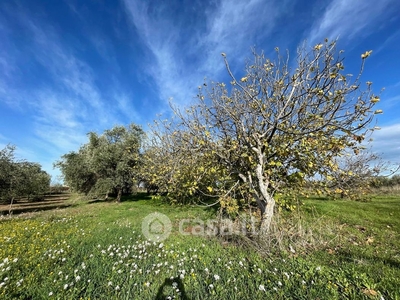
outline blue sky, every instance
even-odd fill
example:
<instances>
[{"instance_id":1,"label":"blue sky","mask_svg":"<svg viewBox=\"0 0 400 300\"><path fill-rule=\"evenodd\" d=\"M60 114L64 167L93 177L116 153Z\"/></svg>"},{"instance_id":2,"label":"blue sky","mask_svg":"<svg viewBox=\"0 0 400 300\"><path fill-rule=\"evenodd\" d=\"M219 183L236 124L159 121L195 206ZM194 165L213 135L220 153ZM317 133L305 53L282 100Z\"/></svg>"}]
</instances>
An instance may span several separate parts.
<instances>
[{"instance_id":1,"label":"blue sky","mask_svg":"<svg viewBox=\"0 0 400 300\"><path fill-rule=\"evenodd\" d=\"M0 149L9 143L17 145L17 156L38 163L55 178L60 173L51 166L61 155L76 150L87 141L86 134L90 131L101 132L116 125L141 124L145 128L160 114L169 115L169 98L179 105L188 105L194 101L198 86L206 80L228 81L221 54L225 52L234 71L240 75L253 47L272 58L276 47L289 50L294 58L296 48L306 40L311 46L326 38L333 39L339 37L339 48L344 50L345 66L349 73L357 73L361 61L360 54L368 50L374 50L367 62L363 79L373 82L375 93L384 88L379 106L385 113L378 118L378 125L383 129L374 133L373 149L385 159L400 162L400 2L396 0L301 0L297 1L281 0L196 0L192 1L158 0L57 0L9 0L0 2Z\"/></svg>"}]
</instances>

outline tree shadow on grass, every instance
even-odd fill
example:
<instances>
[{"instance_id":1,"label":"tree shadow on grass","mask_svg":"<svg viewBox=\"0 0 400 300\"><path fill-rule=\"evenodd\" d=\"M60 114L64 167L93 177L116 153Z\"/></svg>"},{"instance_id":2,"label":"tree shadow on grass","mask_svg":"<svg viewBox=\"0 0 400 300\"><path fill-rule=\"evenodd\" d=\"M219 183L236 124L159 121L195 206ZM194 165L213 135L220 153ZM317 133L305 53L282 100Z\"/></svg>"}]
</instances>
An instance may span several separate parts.
<instances>
[{"instance_id":1,"label":"tree shadow on grass","mask_svg":"<svg viewBox=\"0 0 400 300\"><path fill-rule=\"evenodd\" d=\"M11 214L14 215L25 213L37 212L50 210L54 210L63 209L74 206L75 205L69 204L55 204L53 205L40 205L29 207L12 208L11 210ZM0 215L9 215L10 211L8 210L0 210Z\"/></svg>"},{"instance_id":2,"label":"tree shadow on grass","mask_svg":"<svg viewBox=\"0 0 400 300\"><path fill-rule=\"evenodd\" d=\"M400 269L400 262L399 260L395 258L391 258L375 256L361 253L354 254L353 252L347 250L343 250L339 252L340 255L342 260L349 263L353 263L357 261L361 261L360 262L364 261L369 262L373 261L381 263L390 267Z\"/></svg>"},{"instance_id":3,"label":"tree shadow on grass","mask_svg":"<svg viewBox=\"0 0 400 300\"><path fill-rule=\"evenodd\" d=\"M133 194L123 195L120 202L134 202L142 200L150 200L152 199L151 196L144 192L140 192L136 194ZM116 202L116 195L111 195L106 199L95 199L91 200L88 202L89 204L100 203L109 203Z\"/></svg>"},{"instance_id":4,"label":"tree shadow on grass","mask_svg":"<svg viewBox=\"0 0 400 300\"><path fill-rule=\"evenodd\" d=\"M138 192L138 193L130 195L125 195L121 197L121 202L134 202L142 200L150 200L152 199L151 195L150 195L145 192Z\"/></svg>"},{"instance_id":5,"label":"tree shadow on grass","mask_svg":"<svg viewBox=\"0 0 400 300\"><path fill-rule=\"evenodd\" d=\"M176 299L172 297L175 294L177 294L176 290L178 289L180 294L178 299L185 300L190 300L186 294L183 282L182 281L179 277L174 277L176 278L166 278L164 282L160 287L154 300ZM166 292L165 290L169 290ZM167 292L171 291L171 293Z\"/></svg>"}]
</instances>

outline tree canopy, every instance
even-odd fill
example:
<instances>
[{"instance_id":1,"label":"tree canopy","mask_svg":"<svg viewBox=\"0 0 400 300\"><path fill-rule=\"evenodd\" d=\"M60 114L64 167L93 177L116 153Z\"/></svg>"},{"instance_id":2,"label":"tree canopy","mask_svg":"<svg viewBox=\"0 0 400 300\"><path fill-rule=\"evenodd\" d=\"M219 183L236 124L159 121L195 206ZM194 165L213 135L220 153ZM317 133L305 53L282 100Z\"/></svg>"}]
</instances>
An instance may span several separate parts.
<instances>
[{"instance_id":1,"label":"tree canopy","mask_svg":"<svg viewBox=\"0 0 400 300\"><path fill-rule=\"evenodd\" d=\"M15 198L24 197L33 200L40 197L45 193L49 191L51 176L42 170L40 164L26 161L24 160L17 160L14 154L16 147L8 144L4 149L0 150L0 201L4 203L12 203Z\"/></svg>"},{"instance_id":2,"label":"tree canopy","mask_svg":"<svg viewBox=\"0 0 400 300\"><path fill-rule=\"evenodd\" d=\"M93 132L88 133L89 142L81 146L78 152L71 152L62 156L61 160L54 165L60 169L65 181L73 190L95 196L103 195L107 198L110 193L116 193L117 197L117 201L120 201L121 195L132 191L136 179L135 172L140 160L140 150L144 133L140 127L132 123L129 127L117 126L109 130L105 130L103 134L99 135Z\"/></svg>"},{"instance_id":3,"label":"tree canopy","mask_svg":"<svg viewBox=\"0 0 400 300\"><path fill-rule=\"evenodd\" d=\"M206 82L199 90L197 103L185 110L174 108L176 120L157 124L153 133L153 143L149 153L148 163L154 166L152 182L166 185L171 196L178 198L187 193L200 196L215 197L221 205L236 210L241 204L255 202L261 215L261 232L268 233L276 202L282 192L288 193L302 189L307 179L318 176L330 180L332 174L338 167L337 159L350 149L355 155L363 149L362 143L368 133L372 131L371 123L380 110L372 110L380 97L372 93L372 82L360 82L366 58L372 53L368 51L361 55L359 73L354 76L347 73L341 51L337 51L337 41L326 41L310 49L299 47L294 64L289 58L281 55L278 48L275 61L253 51L253 59L246 66L244 75L237 77L232 73L226 54L222 54L231 81L229 88L226 83ZM157 147L162 150L163 160L157 157ZM162 167L162 176L155 174Z\"/></svg>"}]
</instances>

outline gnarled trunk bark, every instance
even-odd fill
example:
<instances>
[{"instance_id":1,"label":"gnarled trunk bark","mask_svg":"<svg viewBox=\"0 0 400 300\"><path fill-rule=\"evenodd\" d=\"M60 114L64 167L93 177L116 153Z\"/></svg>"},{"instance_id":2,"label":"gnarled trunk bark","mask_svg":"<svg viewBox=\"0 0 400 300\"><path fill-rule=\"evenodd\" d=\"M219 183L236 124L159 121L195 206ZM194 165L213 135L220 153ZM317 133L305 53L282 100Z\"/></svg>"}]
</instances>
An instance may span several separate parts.
<instances>
[{"instance_id":1,"label":"gnarled trunk bark","mask_svg":"<svg viewBox=\"0 0 400 300\"><path fill-rule=\"evenodd\" d=\"M260 236L264 236L268 234L270 230L270 227L274 213L275 201L268 191L268 181L265 180L263 172L263 167L259 163L256 169L256 174L258 181L258 185L261 195L260 195L262 199L258 199L259 208L261 212ZM262 158L259 159L262 161Z\"/></svg>"},{"instance_id":2,"label":"gnarled trunk bark","mask_svg":"<svg viewBox=\"0 0 400 300\"><path fill-rule=\"evenodd\" d=\"M272 220L274 212L274 209L275 203L274 199L270 198L269 202L268 200L265 206L264 212L262 212L260 228L260 235L263 236L267 235L269 233Z\"/></svg>"}]
</instances>

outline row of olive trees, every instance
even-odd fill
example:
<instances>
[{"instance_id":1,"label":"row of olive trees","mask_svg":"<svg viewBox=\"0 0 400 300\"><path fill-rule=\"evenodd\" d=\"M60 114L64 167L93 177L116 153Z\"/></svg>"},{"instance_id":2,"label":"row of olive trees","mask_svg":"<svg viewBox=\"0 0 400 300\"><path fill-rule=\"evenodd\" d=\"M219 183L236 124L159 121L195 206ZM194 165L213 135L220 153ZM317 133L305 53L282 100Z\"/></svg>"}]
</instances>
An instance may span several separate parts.
<instances>
[{"instance_id":1,"label":"row of olive trees","mask_svg":"<svg viewBox=\"0 0 400 300\"><path fill-rule=\"evenodd\" d=\"M49 192L51 176L42 170L40 164L29 162L22 160L16 160L14 152L15 152L15 146L9 145L0 151L0 203L7 204L12 204L16 198L24 197L28 197L28 200L37 200L42 198L44 193Z\"/></svg>"},{"instance_id":2,"label":"row of olive trees","mask_svg":"<svg viewBox=\"0 0 400 300\"><path fill-rule=\"evenodd\" d=\"M123 193L130 193L136 186L135 180L140 158L140 150L144 133L142 129L137 125L131 124L129 127L117 126L99 135L93 132L88 133L89 141L85 144L76 152L71 152L62 156L63 157L54 165L60 169L64 178L64 182L74 191L95 197L103 196L107 198L109 194L115 194L119 202Z\"/></svg>"}]
</instances>

